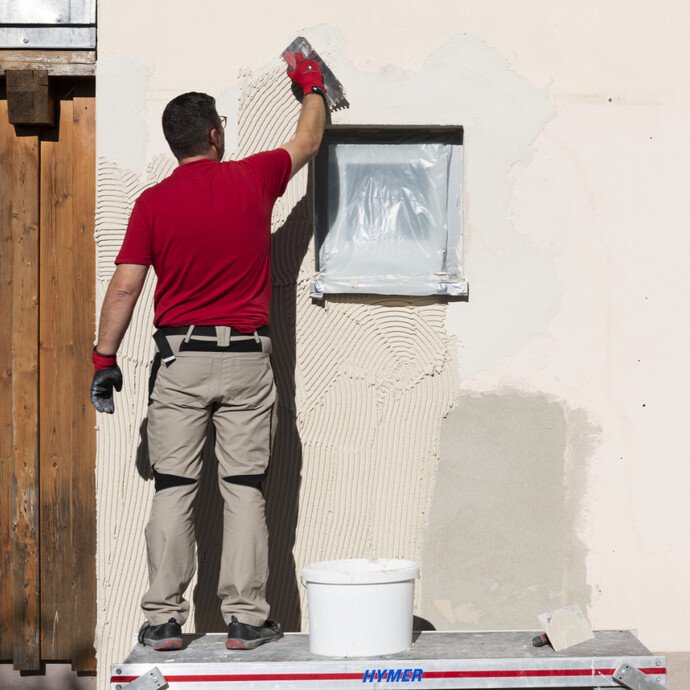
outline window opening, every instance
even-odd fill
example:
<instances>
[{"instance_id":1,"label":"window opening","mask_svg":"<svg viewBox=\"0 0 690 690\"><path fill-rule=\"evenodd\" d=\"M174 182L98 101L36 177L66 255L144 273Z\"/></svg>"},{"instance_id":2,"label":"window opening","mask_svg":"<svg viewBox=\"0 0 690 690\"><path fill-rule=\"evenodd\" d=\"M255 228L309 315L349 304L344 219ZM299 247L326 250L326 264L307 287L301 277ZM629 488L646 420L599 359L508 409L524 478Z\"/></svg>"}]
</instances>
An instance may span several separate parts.
<instances>
[{"instance_id":1,"label":"window opening","mask_svg":"<svg viewBox=\"0 0 690 690\"><path fill-rule=\"evenodd\" d=\"M321 149L312 167L315 195L316 275L310 286L311 295L318 299L329 293L363 293L405 295L466 295L469 287L461 275L462 241L461 207L462 152L463 132L461 127L390 127L382 128L333 126L327 129Z\"/></svg>"}]
</instances>

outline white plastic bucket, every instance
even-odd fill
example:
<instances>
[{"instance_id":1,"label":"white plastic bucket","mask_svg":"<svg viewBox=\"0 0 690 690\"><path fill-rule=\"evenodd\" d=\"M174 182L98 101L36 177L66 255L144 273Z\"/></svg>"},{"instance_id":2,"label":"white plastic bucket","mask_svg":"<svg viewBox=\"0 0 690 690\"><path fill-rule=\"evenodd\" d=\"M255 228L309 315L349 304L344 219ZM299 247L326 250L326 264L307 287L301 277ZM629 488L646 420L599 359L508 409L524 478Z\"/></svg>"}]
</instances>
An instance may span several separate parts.
<instances>
[{"instance_id":1,"label":"white plastic bucket","mask_svg":"<svg viewBox=\"0 0 690 690\"><path fill-rule=\"evenodd\" d=\"M415 562L406 560L374 559L353 559L317 562L302 569L301 578L307 589L309 613L310 651L315 654L328 656L351 657L387 655L404 651L412 647L414 582L419 575L419 568Z\"/></svg>"}]
</instances>

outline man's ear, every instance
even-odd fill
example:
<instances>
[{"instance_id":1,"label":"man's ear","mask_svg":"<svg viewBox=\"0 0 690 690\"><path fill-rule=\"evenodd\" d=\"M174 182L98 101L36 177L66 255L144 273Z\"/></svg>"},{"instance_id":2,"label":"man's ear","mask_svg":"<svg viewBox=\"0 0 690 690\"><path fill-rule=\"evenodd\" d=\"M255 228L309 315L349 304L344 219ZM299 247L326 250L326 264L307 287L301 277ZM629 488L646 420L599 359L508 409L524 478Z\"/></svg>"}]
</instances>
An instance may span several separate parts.
<instances>
[{"instance_id":1,"label":"man's ear","mask_svg":"<svg viewBox=\"0 0 690 690\"><path fill-rule=\"evenodd\" d=\"M210 133L209 138L210 142L210 147L215 150L218 160L221 161L224 153L224 140L223 136L222 131L213 128Z\"/></svg>"}]
</instances>

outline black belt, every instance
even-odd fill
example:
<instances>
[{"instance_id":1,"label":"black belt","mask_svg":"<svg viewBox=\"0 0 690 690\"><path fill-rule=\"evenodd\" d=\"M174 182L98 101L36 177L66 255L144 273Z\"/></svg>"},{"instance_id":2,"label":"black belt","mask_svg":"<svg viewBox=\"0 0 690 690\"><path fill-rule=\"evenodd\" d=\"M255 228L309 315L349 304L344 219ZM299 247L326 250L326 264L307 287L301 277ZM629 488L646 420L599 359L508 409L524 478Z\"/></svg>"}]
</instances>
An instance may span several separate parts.
<instances>
[{"instance_id":1,"label":"black belt","mask_svg":"<svg viewBox=\"0 0 690 690\"><path fill-rule=\"evenodd\" d=\"M163 327L159 328L157 333L161 333L166 336L175 335L187 335L190 326ZM216 326L194 326L193 330L191 335L208 336L216 336ZM265 325L256 329L256 334L265 337L270 337L269 326ZM231 327L231 338L235 336L254 336L254 331L246 333Z\"/></svg>"},{"instance_id":2,"label":"black belt","mask_svg":"<svg viewBox=\"0 0 690 690\"><path fill-rule=\"evenodd\" d=\"M179 352L260 352L264 350L258 336L269 337L269 326L263 326L250 333L242 333L231 327L230 332L230 343L226 346L221 346L215 341L206 338L216 338L216 326L194 326L190 333L190 326L179 326L175 327L163 327L158 329L153 336L161 356L162 362L169 366L176 358L168 341L168 336L177 335L189 336L180 345ZM195 339L195 335L206 339L202 340ZM231 340L238 337L242 335L241 339Z\"/></svg>"}]
</instances>

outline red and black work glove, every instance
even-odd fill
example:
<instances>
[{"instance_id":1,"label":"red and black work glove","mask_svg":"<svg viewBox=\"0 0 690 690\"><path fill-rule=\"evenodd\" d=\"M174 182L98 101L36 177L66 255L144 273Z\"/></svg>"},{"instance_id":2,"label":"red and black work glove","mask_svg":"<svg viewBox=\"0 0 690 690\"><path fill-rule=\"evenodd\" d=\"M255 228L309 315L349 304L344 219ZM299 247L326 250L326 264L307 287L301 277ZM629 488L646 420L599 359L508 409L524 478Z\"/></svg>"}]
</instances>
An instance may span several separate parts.
<instances>
[{"instance_id":1,"label":"red and black work glove","mask_svg":"<svg viewBox=\"0 0 690 690\"><path fill-rule=\"evenodd\" d=\"M103 356L94 349L92 357L95 370L90 392L90 398L93 405L98 412L110 414L114 414L113 387L117 392L121 391L123 382L122 373L116 362L116 356Z\"/></svg>"},{"instance_id":2,"label":"red and black work glove","mask_svg":"<svg viewBox=\"0 0 690 690\"><path fill-rule=\"evenodd\" d=\"M285 52L284 56L288 64L287 73L293 83L302 88L302 94L316 93L324 95L326 91L321 70L317 62L307 58L300 52L294 53Z\"/></svg>"}]
</instances>

